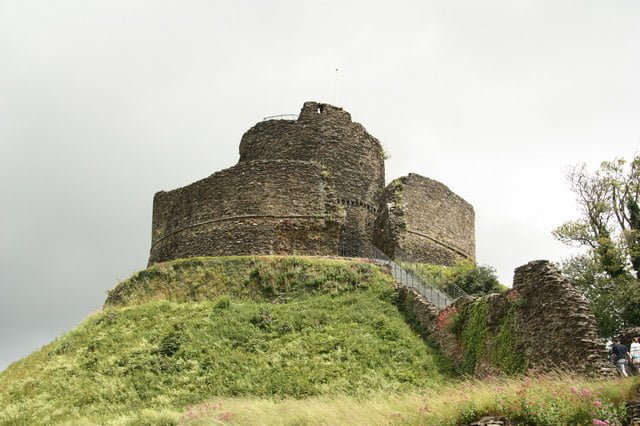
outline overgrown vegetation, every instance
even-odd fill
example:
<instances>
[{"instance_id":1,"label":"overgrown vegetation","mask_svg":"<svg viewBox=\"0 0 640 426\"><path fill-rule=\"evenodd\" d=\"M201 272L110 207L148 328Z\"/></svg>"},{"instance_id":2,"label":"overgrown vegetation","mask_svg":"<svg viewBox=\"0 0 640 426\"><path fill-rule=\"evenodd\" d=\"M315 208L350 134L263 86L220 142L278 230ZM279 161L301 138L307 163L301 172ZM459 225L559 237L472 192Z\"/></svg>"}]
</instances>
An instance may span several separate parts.
<instances>
[{"instance_id":1,"label":"overgrown vegetation","mask_svg":"<svg viewBox=\"0 0 640 426\"><path fill-rule=\"evenodd\" d=\"M580 218L565 223L553 231L554 236L564 243L584 248L584 252L564 262L563 269L588 299L596 317L601 335L610 336L624 326L640 326L640 155L628 162L623 159L603 162L595 172L590 172L584 164L574 167L568 174L567 178L575 195Z\"/></svg>"},{"instance_id":2,"label":"overgrown vegetation","mask_svg":"<svg viewBox=\"0 0 640 426\"><path fill-rule=\"evenodd\" d=\"M489 329L488 322L488 302L486 298L479 298L463 305L459 311L453 306L441 312L437 326L438 330L444 330L456 336L462 348L462 358L459 368L461 373L471 375L479 373L486 374L485 370L492 371L498 371L508 375L525 373L527 365L517 328L516 309L522 301L507 295L505 309L500 316L491 321L496 322L493 329Z\"/></svg>"},{"instance_id":3,"label":"overgrown vegetation","mask_svg":"<svg viewBox=\"0 0 640 426\"><path fill-rule=\"evenodd\" d=\"M526 370L527 365L525 356L517 336L517 325L515 313L516 305L511 304L502 319L499 331L492 341L492 347L489 357L492 364L497 366L501 371L509 375L513 374L522 373Z\"/></svg>"},{"instance_id":4,"label":"overgrown vegetation","mask_svg":"<svg viewBox=\"0 0 640 426\"><path fill-rule=\"evenodd\" d=\"M473 374L480 359L485 352L485 348L487 344L487 326L486 322L487 312L487 304L485 299L478 299L467 306L463 314L467 320L463 326L458 328L462 330L461 336L462 340L463 352L462 371L467 374Z\"/></svg>"},{"instance_id":5,"label":"overgrown vegetation","mask_svg":"<svg viewBox=\"0 0 640 426\"><path fill-rule=\"evenodd\" d=\"M0 373L0 424L102 424L135 425L222 424L391 424L452 425L469 422L485 415L505 415L520 423L541 425L582 424L607 420L612 426L621 422L624 402L638 390L638 378L604 382L566 376L532 379L524 377L461 381L450 375L448 364L410 329L397 308L391 278L371 264L350 261L269 257L236 257L230 258L182 260L154 266L121 283L108 299L113 306L87 319L80 326ZM465 341L465 362L470 370L486 357L507 372L520 372L513 309L519 301L508 299L513 304L500 321L499 331L493 336L487 331L487 303L480 300L442 320L442 326L459 333ZM486 351L486 339L493 339L493 351Z\"/></svg>"},{"instance_id":6,"label":"overgrown vegetation","mask_svg":"<svg viewBox=\"0 0 640 426\"><path fill-rule=\"evenodd\" d=\"M364 399L341 395L311 397L302 399L241 397L217 397L179 409L144 409L125 415L114 413L108 424L153 425L193 425L226 424L249 425L263 424L276 425L328 425L338 424L361 425L400 425L450 426L468 423L487 415L505 415L521 424L547 426L599 424L624 425L624 401L631 399L638 389L638 378L608 381L597 381L568 376L547 376L535 378L489 378L483 381L466 380L406 393L373 393Z\"/></svg>"},{"instance_id":7,"label":"overgrown vegetation","mask_svg":"<svg viewBox=\"0 0 640 426\"><path fill-rule=\"evenodd\" d=\"M609 425L622 425L624 417L624 401L632 397L639 384L637 379L609 381L596 381L567 376L548 376L536 378L490 378L484 381L467 380L407 394L389 395L378 394L364 400L347 397L324 397L299 400L278 400L221 398L187 408L183 413L176 413L175 418L186 424L271 424L275 425L312 424L388 425L392 424L444 426L466 424L488 415L505 415L519 424L543 426L599 424L593 421L607 421Z\"/></svg>"},{"instance_id":8,"label":"overgrown vegetation","mask_svg":"<svg viewBox=\"0 0 640 426\"><path fill-rule=\"evenodd\" d=\"M155 264L120 283L108 295L106 306L119 306L163 300L178 302L206 301L215 299L223 295L232 296L243 300L287 302L296 298L313 294L339 294L360 289L368 289L372 282L384 281L390 283L390 278L383 274L372 264L340 260L274 256L231 256L227 257L194 258L181 259L170 262Z\"/></svg>"},{"instance_id":9,"label":"overgrown vegetation","mask_svg":"<svg viewBox=\"0 0 640 426\"><path fill-rule=\"evenodd\" d=\"M219 267L218 260L202 259L160 265L137 274L117 290L120 303L124 300L132 304L122 308L110 308L88 319L74 330L26 358L12 365L0 375L0 423L50 423L88 419L99 424L118 417L141 420L134 416L156 416L147 423L163 423L161 418L212 397L286 397L303 398L318 395L348 395L359 398L376 392L391 393L413 392L442 383L444 371L437 354L410 329L395 306L396 296L390 277L371 264L341 261L273 258L231 258L230 271ZM229 294L217 295L221 277L239 276L245 271L245 278L229 285ZM176 303L175 300L200 300L206 297L213 299L190 303Z\"/></svg>"},{"instance_id":10,"label":"overgrown vegetation","mask_svg":"<svg viewBox=\"0 0 640 426\"><path fill-rule=\"evenodd\" d=\"M499 283L495 269L489 266L483 265L477 265L469 260L460 260L454 266L450 267L438 265L405 262L401 262L402 267L414 273L421 278L427 283L437 288L446 289L453 284L457 285L470 295L484 295L506 291L507 287Z\"/></svg>"}]
</instances>

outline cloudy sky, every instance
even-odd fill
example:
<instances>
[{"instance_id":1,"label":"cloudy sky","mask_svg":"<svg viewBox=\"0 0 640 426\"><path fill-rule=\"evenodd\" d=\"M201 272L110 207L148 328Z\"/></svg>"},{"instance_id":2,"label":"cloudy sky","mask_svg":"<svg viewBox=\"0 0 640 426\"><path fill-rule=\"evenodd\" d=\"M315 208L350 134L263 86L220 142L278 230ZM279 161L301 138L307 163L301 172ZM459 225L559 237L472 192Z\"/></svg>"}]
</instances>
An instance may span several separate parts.
<instances>
[{"instance_id":1,"label":"cloudy sky","mask_svg":"<svg viewBox=\"0 0 640 426\"><path fill-rule=\"evenodd\" d=\"M240 135L264 116L298 112L306 99L341 105L385 145L392 157L387 161L387 180L413 172L440 180L475 206L478 261L496 267L502 281L510 285L513 268L533 259L562 260L569 250L553 240L550 230L577 213L563 176L570 165L582 162L595 166L604 159L633 156L640 146L640 3L636 1L335 1L174 1L0 0L0 370L68 330L102 305L107 290L146 264L150 242L152 197L155 191L181 186L237 163Z\"/></svg>"}]
</instances>

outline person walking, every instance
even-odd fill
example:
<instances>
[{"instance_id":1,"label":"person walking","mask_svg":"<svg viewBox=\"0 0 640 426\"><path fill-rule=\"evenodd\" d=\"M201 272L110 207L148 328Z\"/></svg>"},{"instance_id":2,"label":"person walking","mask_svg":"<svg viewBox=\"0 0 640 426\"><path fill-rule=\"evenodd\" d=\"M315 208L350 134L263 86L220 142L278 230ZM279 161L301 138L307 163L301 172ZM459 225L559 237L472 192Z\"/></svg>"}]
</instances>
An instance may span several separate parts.
<instances>
[{"instance_id":1,"label":"person walking","mask_svg":"<svg viewBox=\"0 0 640 426\"><path fill-rule=\"evenodd\" d=\"M640 345L639 338L635 337L632 342L630 346L630 352L631 364L637 375L640 375Z\"/></svg>"},{"instance_id":2,"label":"person walking","mask_svg":"<svg viewBox=\"0 0 640 426\"><path fill-rule=\"evenodd\" d=\"M624 377L629 377L626 369L627 363L629 356L628 348L624 345L620 343L620 339L616 338L612 347L612 352L616 362L616 366L620 374Z\"/></svg>"}]
</instances>

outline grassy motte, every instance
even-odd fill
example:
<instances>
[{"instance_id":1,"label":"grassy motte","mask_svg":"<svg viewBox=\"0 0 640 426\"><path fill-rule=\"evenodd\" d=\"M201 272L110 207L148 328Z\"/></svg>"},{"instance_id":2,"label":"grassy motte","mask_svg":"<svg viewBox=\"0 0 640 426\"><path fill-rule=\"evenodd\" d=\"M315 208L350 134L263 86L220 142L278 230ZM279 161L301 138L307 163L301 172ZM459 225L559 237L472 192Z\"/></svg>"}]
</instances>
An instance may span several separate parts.
<instances>
[{"instance_id":1,"label":"grassy motte","mask_svg":"<svg viewBox=\"0 0 640 426\"><path fill-rule=\"evenodd\" d=\"M84 421L102 423L117 420L131 424L175 422L174 414L184 411L187 406L215 398L296 398L340 395L358 399L379 393L400 394L441 385L447 372L447 365L406 324L395 303L396 295L390 277L371 264L336 260L266 257L236 257L182 260L154 266L133 276L110 292L105 310L85 320L79 327L0 373L0 424L43 424Z\"/></svg>"}]
</instances>

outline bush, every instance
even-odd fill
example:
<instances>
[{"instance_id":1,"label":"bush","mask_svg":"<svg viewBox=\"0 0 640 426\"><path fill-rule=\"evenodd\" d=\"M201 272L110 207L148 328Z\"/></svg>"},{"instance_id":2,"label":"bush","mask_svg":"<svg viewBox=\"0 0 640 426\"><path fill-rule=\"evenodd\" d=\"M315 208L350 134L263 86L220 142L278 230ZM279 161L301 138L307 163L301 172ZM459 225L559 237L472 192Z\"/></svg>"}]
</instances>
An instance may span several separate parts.
<instances>
[{"instance_id":1,"label":"bush","mask_svg":"<svg viewBox=\"0 0 640 426\"><path fill-rule=\"evenodd\" d=\"M451 267L437 265L414 263L401 263L402 267L416 274L429 284L444 289L453 284L457 285L470 295L484 295L492 293L504 292L507 288L498 281L495 269L489 266L483 265L478 266L468 260L461 260Z\"/></svg>"}]
</instances>

